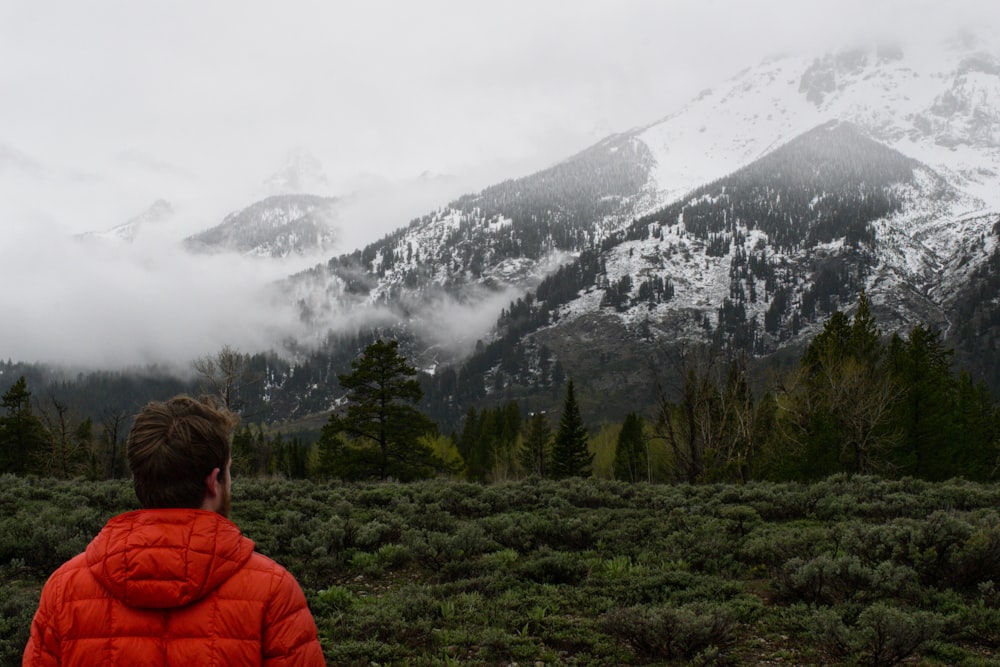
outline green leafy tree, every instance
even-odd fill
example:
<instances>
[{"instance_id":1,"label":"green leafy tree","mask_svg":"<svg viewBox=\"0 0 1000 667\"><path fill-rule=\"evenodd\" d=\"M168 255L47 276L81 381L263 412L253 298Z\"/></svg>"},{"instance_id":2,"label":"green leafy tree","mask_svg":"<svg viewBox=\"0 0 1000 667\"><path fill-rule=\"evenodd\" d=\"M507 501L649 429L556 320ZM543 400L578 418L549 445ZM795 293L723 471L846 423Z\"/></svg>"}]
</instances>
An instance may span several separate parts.
<instances>
[{"instance_id":1,"label":"green leafy tree","mask_svg":"<svg viewBox=\"0 0 1000 667\"><path fill-rule=\"evenodd\" d=\"M424 395L416 377L416 370L398 353L398 341L384 341L380 339L368 346L360 357L351 363L352 373L337 375L341 385L346 391L346 410L332 415L322 431L321 440L325 445L327 459L333 458L332 471L338 476L354 479L384 479L393 478L406 481L431 476L436 471L446 469L444 463L421 438L437 432L436 424L414 406Z\"/></svg>"},{"instance_id":2,"label":"green leafy tree","mask_svg":"<svg viewBox=\"0 0 1000 667\"><path fill-rule=\"evenodd\" d=\"M637 482L649 479L648 464L646 444L643 434L643 419L631 411L626 417L618 436L613 467L616 478L622 480L630 482Z\"/></svg>"},{"instance_id":3,"label":"green leafy tree","mask_svg":"<svg viewBox=\"0 0 1000 667\"><path fill-rule=\"evenodd\" d=\"M821 333L814 338L803 357L800 371L789 378L781 406L786 417L782 425L787 443L786 460L797 462L800 474L808 478L818 478L837 472L869 474L886 471L889 454L897 445L899 434L893 419L893 411L901 390L883 364L884 350L880 341L880 332L874 324L866 297L862 294L858 309L853 319L838 311L831 316Z\"/></svg>"},{"instance_id":4,"label":"green leafy tree","mask_svg":"<svg viewBox=\"0 0 1000 667\"><path fill-rule=\"evenodd\" d=\"M519 461L522 467L528 474L544 477L548 474L551 463L552 430L545 412L537 412L531 414L528 418L521 448L519 452Z\"/></svg>"},{"instance_id":5,"label":"green leafy tree","mask_svg":"<svg viewBox=\"0 0 1000 667\"><path fill-rule=\"evenodd\" d=\"M551 469L552 475L556 479L589 475L593 455L588 448L588 434L581 417L575 395L573 382L571 378L568 382L561 418L552 449L552 462Z\"/></svg>"},{"instance_id":6,"label":"green leafy tree","mask_svg":"<svg viewBox=\"0 0 1000 667\"><path fill-rule=\"evenodd\" d=\"M20 474L37 471L49 441L48 434L41 420L33 414L31 393L28 389L25 378L21 376L0 398L0 407L5 412L0 418L0 471Z\"/></svg>"}]
</instances>

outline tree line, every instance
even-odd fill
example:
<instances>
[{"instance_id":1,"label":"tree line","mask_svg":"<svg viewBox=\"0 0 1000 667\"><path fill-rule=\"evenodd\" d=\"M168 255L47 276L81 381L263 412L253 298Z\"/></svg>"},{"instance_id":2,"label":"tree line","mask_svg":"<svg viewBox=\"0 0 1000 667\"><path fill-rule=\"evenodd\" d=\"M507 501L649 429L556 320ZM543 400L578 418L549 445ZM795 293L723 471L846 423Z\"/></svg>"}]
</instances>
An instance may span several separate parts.
<instances>
[{"instance_id":1,"label":"tree line","mask_svg":"<svg viewBox=\"0 0 1000 667\"><path fill-rule=\"evenodd\" d=\"M351 363L351 371L336 376L345 394L328 416L317 438L294 437L249 421L233 435L234 469L241 475L407 481L445 475L486 483L534 476L548 478L592 476L635 482L727 482L813 480L841 473L941 480L957 476L980 481L997 479L1000 448L1000 408L987 386L956 370L938 331L917 324L907 335L882 336L863 295L853 316L835 311L792 368L760 382L746 356L725 356L718 347L703 346L685 350L676 357L658 396L617 423L589 430L579 408L573 377L567 379L561 411L524 414L516 400L494 407L469 407L455 432L446 435L419 406L423 393L416 370L399 351L399 341L376 339ZM111 478L126 475L123 455L128 419L121 411L101 421L73 419L73 409L51 394L46 401L35 400L22 376L0 398L0 471L68 477ZM240 355L226 350L200 368L218 399L233 409L241 377Z\"/></svg>"}]
</instances>

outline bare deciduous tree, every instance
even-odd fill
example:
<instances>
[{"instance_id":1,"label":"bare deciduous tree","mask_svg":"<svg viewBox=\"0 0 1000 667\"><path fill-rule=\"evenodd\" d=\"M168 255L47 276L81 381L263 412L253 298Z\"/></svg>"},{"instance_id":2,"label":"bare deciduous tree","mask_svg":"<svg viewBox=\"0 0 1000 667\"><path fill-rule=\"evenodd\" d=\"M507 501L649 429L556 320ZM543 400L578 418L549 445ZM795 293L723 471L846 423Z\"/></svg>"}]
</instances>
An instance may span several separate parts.
<instances>
[{"instance_id":1,"label":"bare deciduous tree","mask_svg":"<svg viewBox=\"0 0 1000 667\"><path fill-rule=\"evenodd\" d=\"M40 401L38 406L41 419L50 437L50 447L45 466L50 474L66 479L80 472L80 463L84 459L92 437L90 420L74 420L69 404L61 400L50 390L45 401Z\"/></svg>"},{"instance_id":2,"label":"bare deciduous tree","mask_svg":"<svg viewBox=\"0 0 1000 667\"><path fill-rule=\"evenodd\" d=\"M202 393L218 397L224 408L237 413L242 412L243 404L242 391L261 379L249 369L249 356L228 345L224 345L215 355L201 357L192 362L193 369L200 375Z\"/></svg>"},{"instance_id":3,"label":"bare deciduous tree","mask_svg":"<svg viewBox=\"0 0 1000 667\"><path fill-rule=\"evenodd\" d=\"M105 476L114 479L124 476L123 455L126 433L126 425L127 415L124 410L113 410L109 409L104 412L101 422L101 434L100 438L102 466Z\"/></svg>"}]
</instances>

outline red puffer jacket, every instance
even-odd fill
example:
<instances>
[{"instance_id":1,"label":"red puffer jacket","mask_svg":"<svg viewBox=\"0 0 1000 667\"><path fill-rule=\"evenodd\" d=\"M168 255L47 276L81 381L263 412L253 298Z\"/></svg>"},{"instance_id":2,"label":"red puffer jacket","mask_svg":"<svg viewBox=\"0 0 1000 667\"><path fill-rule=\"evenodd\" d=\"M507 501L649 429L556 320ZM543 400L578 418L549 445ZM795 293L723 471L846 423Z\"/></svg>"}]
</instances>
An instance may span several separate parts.
<instances>
[{"instance_id":1,"label":"red puffer jacket","mask_svg":"<svg viewBox=\"0 0 1000 667\"><path fill-rule=\"evenodd\" d=\"M265 665L269 667L311 667L325 665L316 627L299 584L282 566L254 551L254 542L242 536L236 525L215 512L185 509L139 510L112 518L83 553L61 566L45 584L23 660L23 667L53 666L70 667L125 665L132 667L179 667Z\"/></svg>"}]
</instances>

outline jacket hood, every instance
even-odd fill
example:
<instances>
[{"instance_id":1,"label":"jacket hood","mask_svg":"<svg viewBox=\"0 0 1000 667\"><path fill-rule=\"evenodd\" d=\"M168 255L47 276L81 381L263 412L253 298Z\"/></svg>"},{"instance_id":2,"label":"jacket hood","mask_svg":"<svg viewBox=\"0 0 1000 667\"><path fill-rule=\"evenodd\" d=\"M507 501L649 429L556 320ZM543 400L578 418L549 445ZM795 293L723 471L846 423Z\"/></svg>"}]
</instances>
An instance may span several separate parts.
<instances>
[{"instance_id":1,"label":"jacket hood","mask_svg":"<svg viewBox=\"0 0 1000 667\"><path fill-rule=\"evenodd\" d=\"M183 606L203 598L241 569L253 553L254 543L243 536L237 526L216 512L192 509L156 509L130 512L111 518L86 549L86 562L91 572L111 595L131 607L164 609Z\"/></svg>"}]
</instances>

